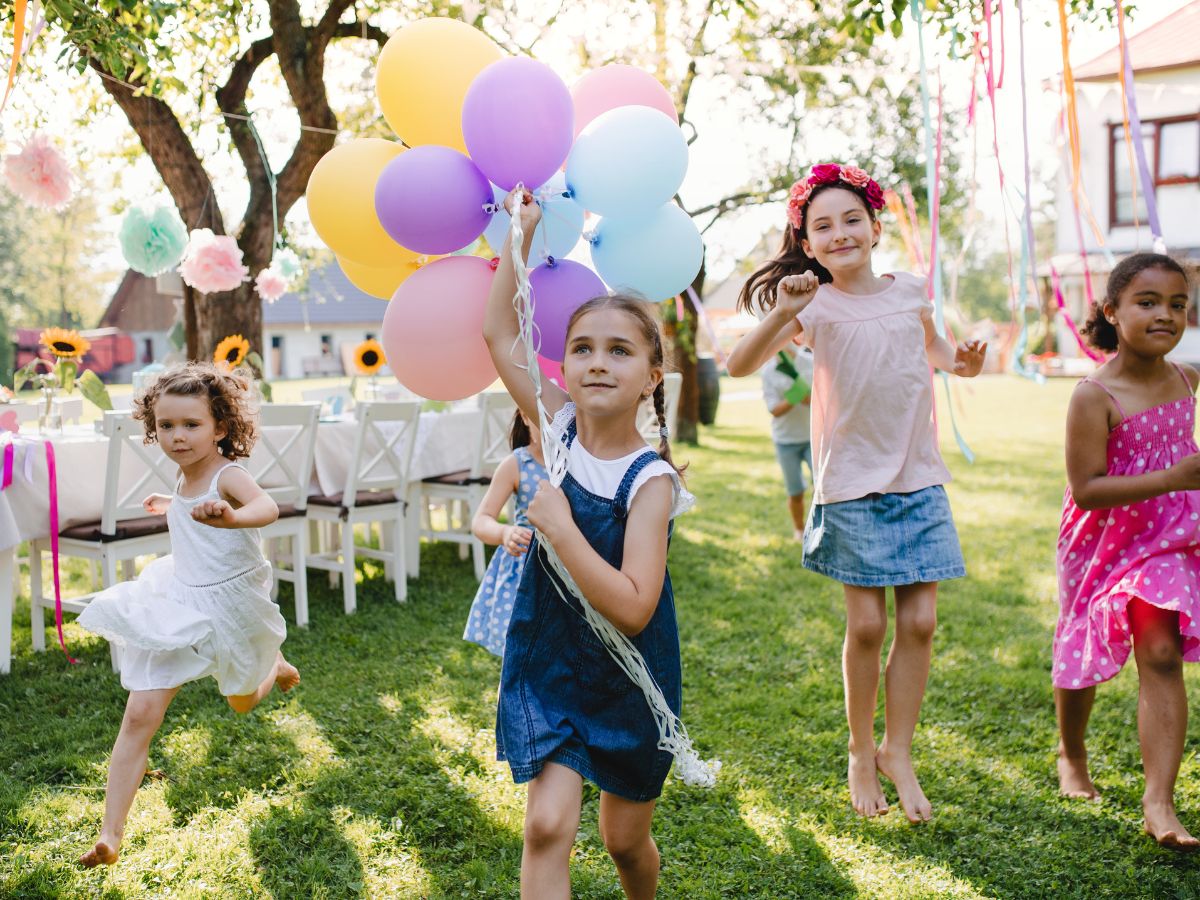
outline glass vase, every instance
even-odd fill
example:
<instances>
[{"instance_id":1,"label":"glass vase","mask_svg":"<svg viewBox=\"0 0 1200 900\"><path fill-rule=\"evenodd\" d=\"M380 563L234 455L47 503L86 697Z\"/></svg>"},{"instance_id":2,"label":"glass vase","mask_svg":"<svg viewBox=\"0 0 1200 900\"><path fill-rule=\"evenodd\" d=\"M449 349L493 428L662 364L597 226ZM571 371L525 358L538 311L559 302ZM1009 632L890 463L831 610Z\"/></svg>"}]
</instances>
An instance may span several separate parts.
<instances>
[{"instance_id":1,"label":"glass vase","mask_svg":"<svg viewBox=\"0 0 1200 900\"><path fill-rule=\"evenodd\" d=\"M42 387L41 392L42 396L39 405L38 422L40 434L48 437L61 436L63 432L63 418L58 389L54 387Z\"/></svg>"}]
</instances>

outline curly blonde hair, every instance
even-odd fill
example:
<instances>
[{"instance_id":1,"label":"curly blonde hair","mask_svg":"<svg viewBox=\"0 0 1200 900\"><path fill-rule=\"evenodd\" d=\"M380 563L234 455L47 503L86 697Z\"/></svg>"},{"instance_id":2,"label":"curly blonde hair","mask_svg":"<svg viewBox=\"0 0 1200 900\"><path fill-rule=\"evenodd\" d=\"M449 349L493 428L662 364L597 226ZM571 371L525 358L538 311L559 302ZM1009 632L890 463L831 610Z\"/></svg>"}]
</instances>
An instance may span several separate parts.
<instances>
[{"instance_id":1,"label":"curly blonde hair","mask_svg":"<svg viewBox=\"0 0 1200 900\"><path fill-rule=\"evenodd\" d=\"M227 434L217 445L222 456L231 460L249 457L257 436L256 426L257 410L250 379L239 372L220 368L209 362L191 362L165 371L133 400L133 418L142 422L145 430L145 444L157 443L157 437L154 404L164 395L206 397L214 420L226 429Z\"/></svg>"}]
</instances>

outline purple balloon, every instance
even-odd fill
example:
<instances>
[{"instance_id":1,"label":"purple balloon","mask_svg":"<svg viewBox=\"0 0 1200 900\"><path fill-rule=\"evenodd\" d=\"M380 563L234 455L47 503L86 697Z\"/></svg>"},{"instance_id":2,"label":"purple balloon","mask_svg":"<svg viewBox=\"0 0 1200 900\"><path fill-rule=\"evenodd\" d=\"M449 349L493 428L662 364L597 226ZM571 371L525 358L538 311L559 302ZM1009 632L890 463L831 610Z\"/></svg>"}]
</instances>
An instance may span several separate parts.
<instances>
[{"instance_id":1,"label":"purple balloon","mask_svg":"<svg viewBox=\"0 0 1200 900\"><path fill-rule=\"evenodd\" d=\"M376 182L375 209L381 225L391 238L404 247L419 253L445 254L466 246L480 236L491 220L493 213L484 211L485 204L493 203L492 189L487 179L466 156L452 149L436 145L423 145L406 150L386 165Z\"/></svg>"},{"instance_id":2,"label":"purple balloon","mask_svg":"<svg viewBox=\"0 0 1200 900\"><path fill-rule=\"evenodd\" d=\"M490 180L507 192L520 183L531 189L546 182L563 165L573 142L574 111L569 89L547 65L527 58L513 57L491 63L476 76L465 96L462 112L462 132L471 158Z\"/></svg>"},{"instance_id":3,"label":"purple balloon","mask_svg":"<svg viewBox=\"0 0 1200 900\"><path fill-rule=\"evenodd\" d=\"M539 355L560 363L564 358L568 322L577 308L589 299L607 295L607 290L602 280L590 268L571 260L554 260L531 270L529 277L534 306L534 322L540 333Z\"/></svg>"}]
</instances>

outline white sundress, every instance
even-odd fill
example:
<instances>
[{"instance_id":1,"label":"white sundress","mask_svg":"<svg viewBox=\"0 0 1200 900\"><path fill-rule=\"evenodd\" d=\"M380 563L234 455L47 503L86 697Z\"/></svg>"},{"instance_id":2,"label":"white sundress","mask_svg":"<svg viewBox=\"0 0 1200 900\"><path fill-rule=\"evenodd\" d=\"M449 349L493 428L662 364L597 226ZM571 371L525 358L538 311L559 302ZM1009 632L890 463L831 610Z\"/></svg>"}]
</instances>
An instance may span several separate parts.
<instances>
[{"instance_id":1,"label":"white sundress","mask_svg":"<svg viewBox=\"0 0 1200 900\"><path fill-rule=\"evenodd\" d=\"M195 497L181 496L178 484L167 513L172 553L149 563L135 581L125 581L98 593L76 620L81 627L105 638L118 647L122 686L129 691L168 689L209 676L214 677L223 696L252 694L271 672L286 634L286 623L271 595L272 570L262 553L258 528L224 529L200 523L191 517L192 510L200 501L221 499L216 485L222 472L237 463L229 463L215 473L207 491Z\"/></svg>"}]
</instances>

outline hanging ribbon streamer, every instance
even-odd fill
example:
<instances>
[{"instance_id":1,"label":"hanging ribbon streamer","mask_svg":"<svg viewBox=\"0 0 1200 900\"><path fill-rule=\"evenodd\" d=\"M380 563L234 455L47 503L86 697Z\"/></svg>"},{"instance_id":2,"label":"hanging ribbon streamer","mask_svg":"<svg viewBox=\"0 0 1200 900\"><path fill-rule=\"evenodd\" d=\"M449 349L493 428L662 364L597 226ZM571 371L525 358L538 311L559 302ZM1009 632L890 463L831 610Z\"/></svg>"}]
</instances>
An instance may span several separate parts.
<instances>
[{"instance_id":1,"label":"hanging ribbon streamer","mask_svg":"<svg viewBox=\"0 0 1200 900\"><path fill-rule=\"evenodd\" d=\"M1065 0L1057 0L1059 14L1061 51L1063 60L1063 85L1065 93L1067 120L1067 136L1069 141L1072 167L1071 174L1071 186L1077 217L1081 208L1085 212L1098 244L1103 246L1105 242L1102 232L1092 212L1082 183L1081 152L1075 86L1069 52L1069 36Z\"/></svg>"},{"instance_id":2,"label":"hanging ribbon streamer","mask_svg":"<svg viewBox=\"0 0 1200 900\"><path fill-rule=\"evenodd\" d=\"M1138 173L1146 203L1148 223L1151 231L1154 251L1158 253L1166 253L1166 248L1157 208L1153 179L1147 162L1140 118L1138 112L1133 70L1124 28L1124 16L1122 0L1116 0L1117 18L1122 64L1121 90L1127 143L1131 143L1136 157ZM1134 194L1134 214L1136 217L1136 188Z\"/></svg>"},{"instance_id":3,"label":"hanging ribbon streamer","mask_svg":"<svg viewBox=\"0 0 1200 900\"><path fill-rule=\"evenodd\" d=\"M273 236L272 247L273 251L280 248L279 226L277 192L277 178L272 169L261 138L254 124L252 117L248 116L245 120L246 124L255 143L262 162L270 190L272 207Z\"/></svg>"},{"instance_id":4,"label":"hanging ribbon streamer","mask_svg":"<svg viewBox=\"0 0 1200 900\"><path fill-rule=\"evenodd\" d=\"M686 291L687 295L696 311L699 320L710 340L720 370L725 370L727 366L726 357L721 347L714 327L701 301L693 287L689 285Z\"/></svg>"},{"instance_id":5,"label":"hanging ribbon streamer","mask_svg":"<svg viewBox=\"0 0 1200 900\"><path fill-rule=\"evenodd\" d=\"M9 67L7 82L3 98L0 102L0 112L6 105L14 85L19 64L24 48L24 39L27 5L27 0L14 0L13 10L14 14L13 54Z\"/></svg>"},{"instance_id":6,"label":"hanging ribbon streamer","mask_svg":"<svg viewBox=\"0 0 1200 900\"><path fill-rule=\"evenodd\" d=\"M55 605L55 620L59 644L70 663L74 664L78 661L71 657L66 647L63 630L59 543L58 493L55 452L50 440L38 441L7 432L0 439L4 440L2 477L0 475L0 491L12 486L17 443L21 442L26 448L23 473L26 481L32 482L33 448L38 443L43 444L47 469L51 555Z\"/></svg>"},{"instance_id":7,"label":"hanging ribbon streamer","mask_svg":"<svg viewBox=\"0 0 1200 900\"><path fill-rule=\"evenodd\" d=\"M902 239L911 265L919 270L917 250L914 244L911 225L902 201L896 192L889 189L884 192L885 203L888 209L896 219L900 230Z\"/></svg>"},{"instance_id":8,"label":"hanging ribbon streamer","mask_svg":"<svg viewBox=\"0 0 1200 900\"><path fill-rule=\"evenodd\" d=\"M911 224L911 229L918 270L929 277L929 270L926 264L923 249L923 240L921 236L919 222L917 215L914 197L910 185L905 181L901 187L903 194L907 216Z\"/></svg>"},{"instance_id":9,"label":"hanging ribbon streamer","mask_svg":"<svg viewBox=\"0 0 1200 900\"><path fill-rule=\"evenodd\" d=\"M1032 366L1026 364L1023 358L1028 344L1027 310L1029 306L1029 292L1030 278L1036 289L1037 281L1036 247L1033 226L1031 194L1031 162L1028 121L1027 78L1024 23L1024 0L1017 0L1019 67L1022 114L1024 205L1023 226L1022 231L1019 300L1020 332L1012 351L1010 362L1011 370L1022 376L1044 384L1045 378ZM1040 299L1036 306L1040 310Z\"/></svg>"},{"instance_id":10,"label":"hanging ribbon streamer","mask_svg":"<svg viewBox=\"0 0 1200 900\"><path fill-rule=\"evenodd\" d=\"M930 108L931 104L923 32L922 0L910 0L910 11L917 30L918 39L920 82L925 139L927 192L930 199L931 223L936 226L935 204L938 196L938 156L934 146L934 131ZM945 332L943 286L940 268L933 256L929 269L929 274L935 317L935 325L939 336ZM942 379L947 395L947 404L954 436L960 450L969 463L976 458L959 431L953 410L948 373L942 372ZM938 245L938 231L934 226L931 230L931 248ZM911 200L911 190L906 198Z\"/></svg>"},{"instance_id":11,"label":"hanging ribbon streamer","mask_svg":"<svg viewBox=\"0 0 1200 900\"><path fill-rule=\"evenodd\" d=\"M658 748L673 755L676 775L688 785L711 787L715 785L721 762L714 760L702 760L695 749L682 720L673 712L636 646L587 600L549 541L539 533L539 563L547 574L563 602L574 609L566 594L574 596L584 618L617 664L643 693L659 732ZM520 343L525 353L527 373L533 384L545 465L551 485L558 487L565 476L568 462L566 445L552 433L552 420L543 403L543 381L538 360L538 347L533 320L533 301L527 266L521 252L524 233L519 209L511 216L510 243L516 286L513 302L517 315Z\"/></svg>"},{"instance_id":12,"label":"hanging ribbon streamer","mask_svg":"<svg viewBox=\"0 0 1200 900\"><path fill-rule=\"evenodd\" d=\"M1104 362L1106 358L1087 345L1067 309L1061 287L1061 277L1052 262L1050 267L1053 289L1057 305L1060 313L1082 350L1092 359L1098 362Z\"/></svg>"},{"instance_id":13,"label":"hanging ribbon streamer","mask_svg":"<svg viewBox=\"0 0 1200 900\"><path fill-rule=\"evenodd\" d=\"M984 9L987 40L987 60L985 66L985 80L992 117L993 131L993 148L996 161L1002 207L1005 201L1006 182L999 147L999 127L996 98L998 85L994 69L995 47L990 0L985 0ZM1012 246L1008 228L1008 218L1002 215L1003 230L1005 241L1007 269L1009 281L1010 309L1015 320L1017 312L1017 302L1014 278ZM1003 49L1001 54L1003 66Z\"/></svg>"}]
</instances>

